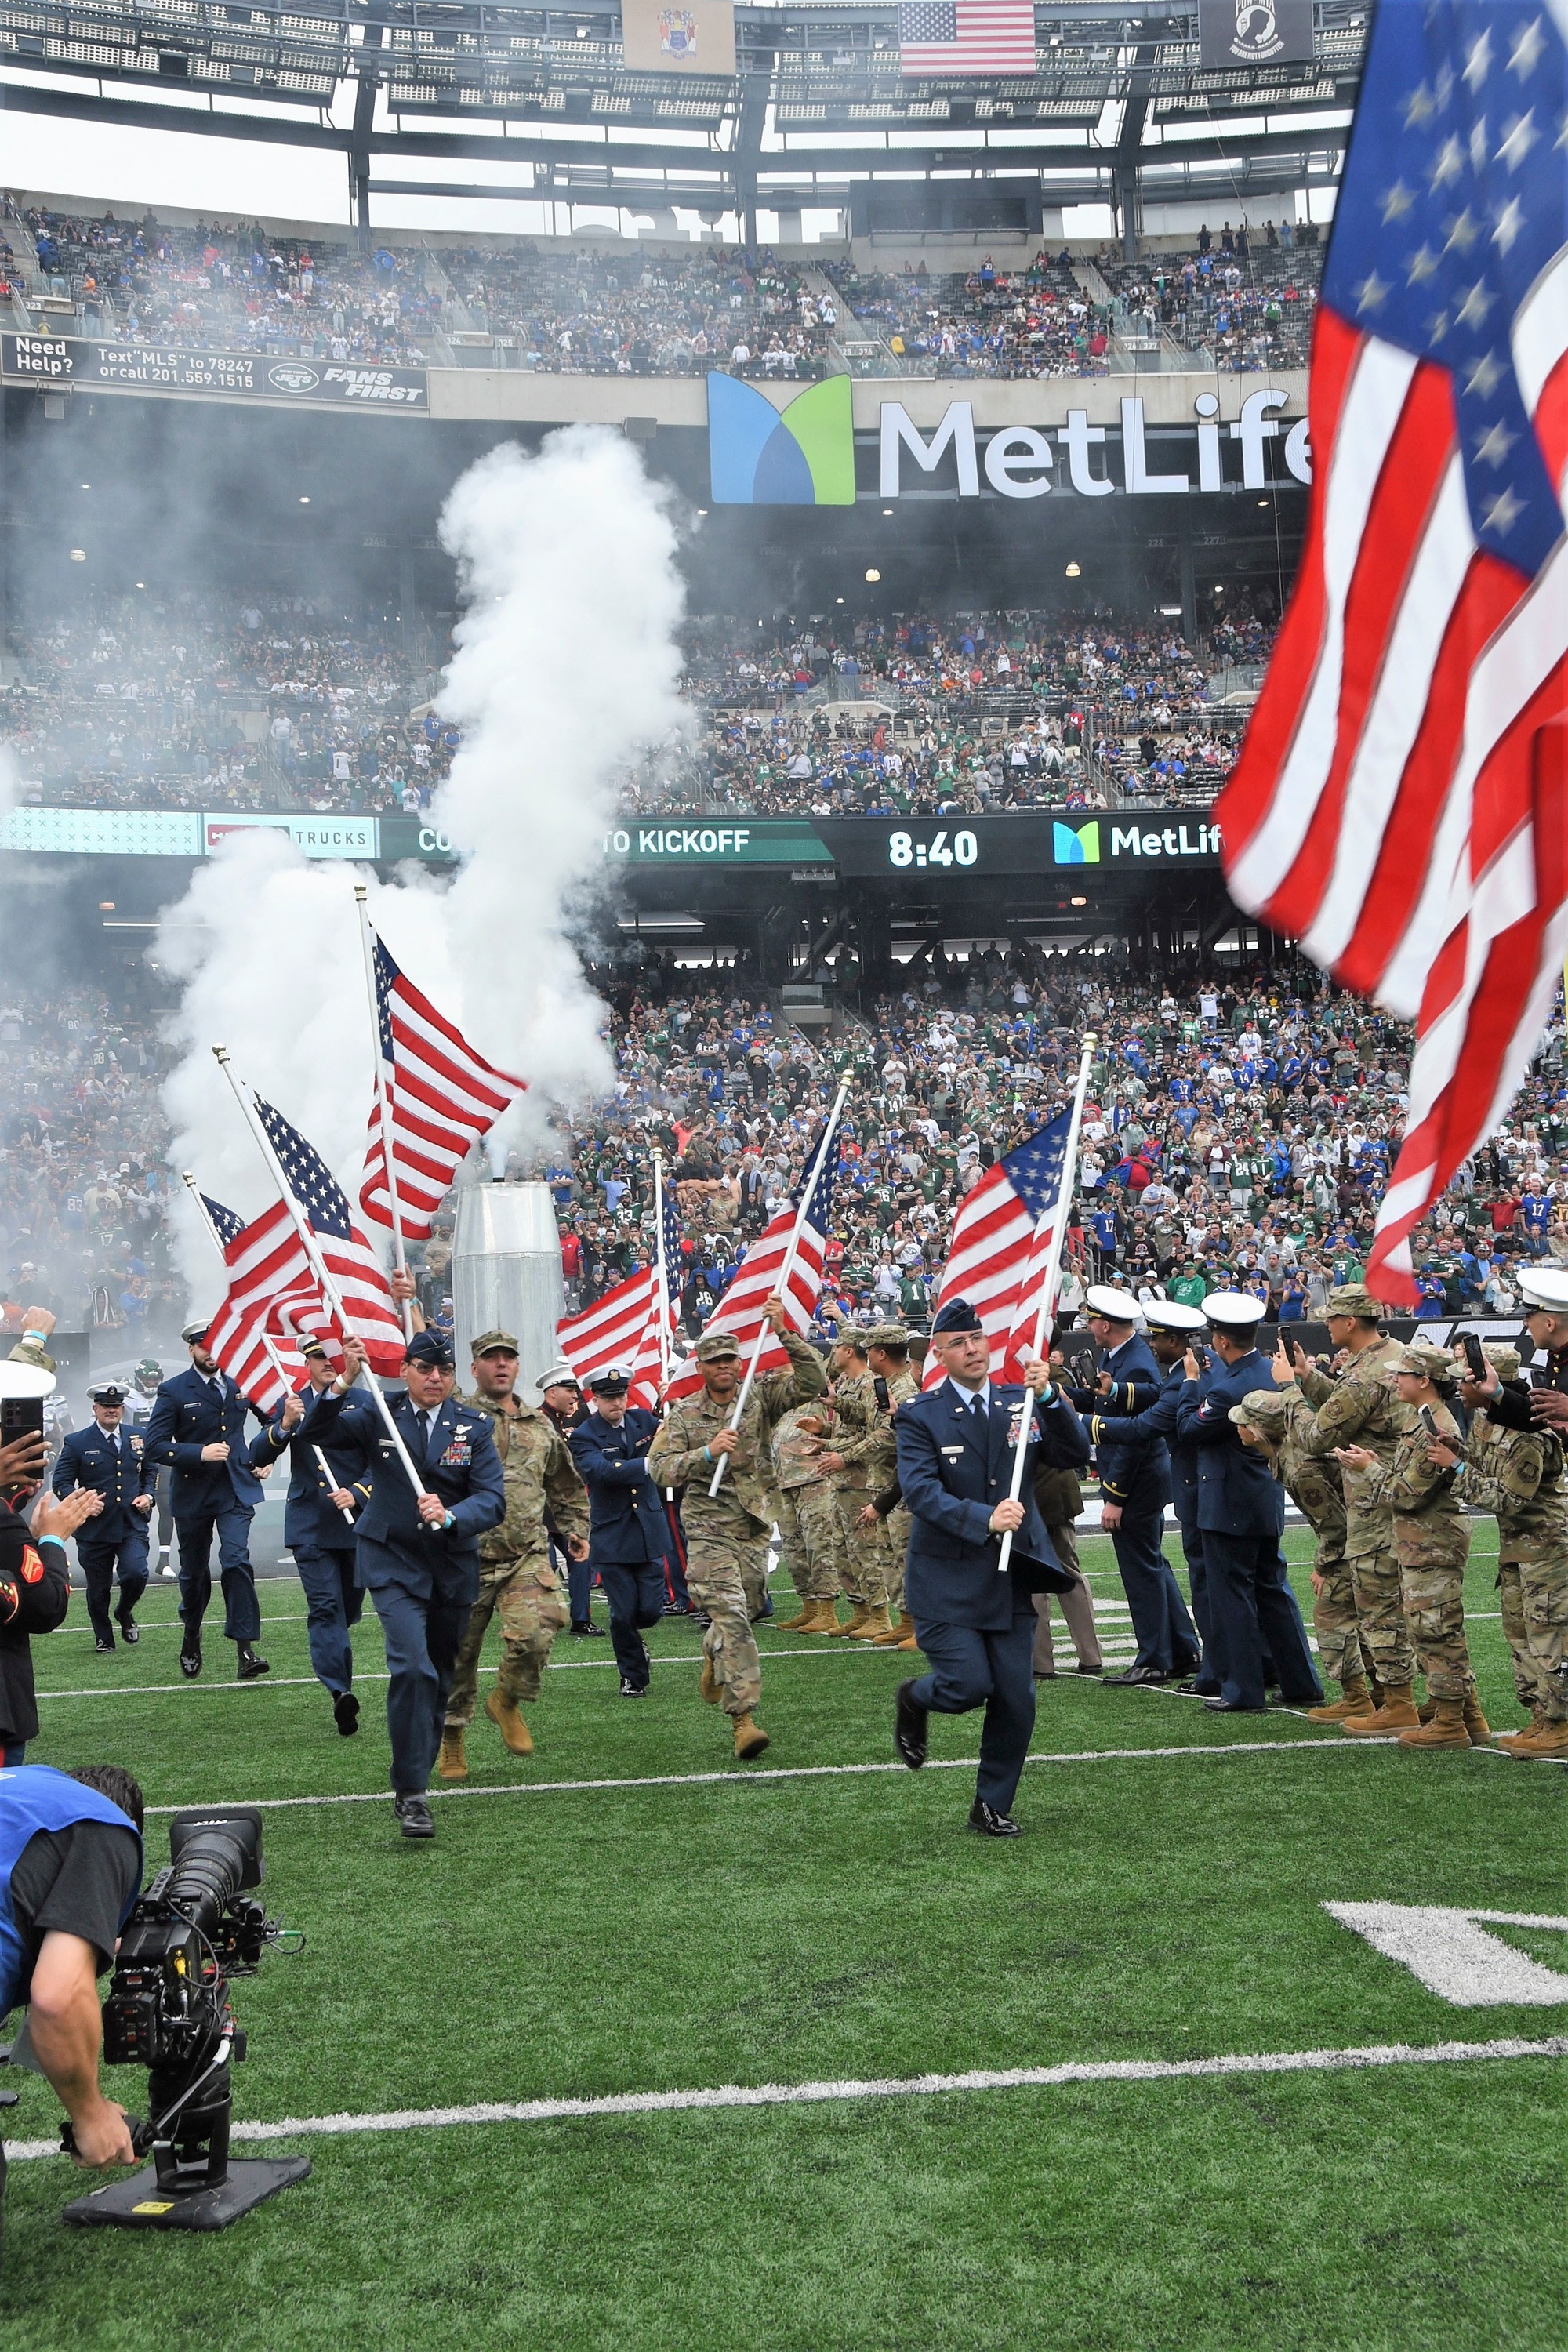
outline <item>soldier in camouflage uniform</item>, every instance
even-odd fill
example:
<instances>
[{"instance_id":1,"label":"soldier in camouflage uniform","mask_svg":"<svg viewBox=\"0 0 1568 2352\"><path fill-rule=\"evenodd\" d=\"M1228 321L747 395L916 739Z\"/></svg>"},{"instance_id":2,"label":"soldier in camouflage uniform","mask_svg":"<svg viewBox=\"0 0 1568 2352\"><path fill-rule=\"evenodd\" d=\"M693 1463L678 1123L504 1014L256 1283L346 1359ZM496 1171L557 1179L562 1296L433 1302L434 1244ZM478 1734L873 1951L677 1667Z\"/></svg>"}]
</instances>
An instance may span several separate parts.
<instances>
[{"instance_id":1,"label":"soldier in camouflage uniform","mask_svg":"<svg viewBox=\"0 0 1568 2352\"><path fill-rule=\"evenodd\" d=\"M1502 1392L1529 1396L1519 1380L1521 1360L1517 1349L1489 1342L1483 1349L1497 1378L1485 1385L1467 1381L1462 1395L1475 1409L1462 1460L1449 1448L1430 1446L1427 1457L1438 1467L1456 1467L1455 1494L1472 1510L1494 1513L1500 1533L1500 1589L1503 1628L1512 1654L1514 1685L1519 1702L1532 1717L1529 1729L1502 1735L1497 1744L1518 1757L1560 1756L1568 1750L1568 1474L1561 1435L1545 1425L1521 1431L1500 1423L1490 1411Z\"/></svg>"},{"instance_id":2,"label":"soldier in camouflage uniform","mask_svg":"<svg viewBox=\"0 0 1568 2352\"><path fill-rule=\"evenodd\" d=\"M1414 1417L1399 1399L1395 1367L1404 1351L1397 1341L1378 1336L1379 1303L1358 1284L1331 1289L1325 1309L1331 1339L1349 1359L1337 1381L1312 1369L1298 1346L1292 1359L1282 1338L1274 1363L1274 1381L1283 1395L1298 1391L1311 1411L1292 1417L1292 1438L1303 1457L1321 1459L1353 1449L1366 1453L1374 1466L1387 1467ZM1341 1458L1346 1519L1345 1559L1351 1576L1361 1641L1382 1691L1382 1705L1371 1692L1364 1712L1342 1720L1382 1733L1420 1727L1412 1695L1416 1663L1406 1620L1402 1569L1394 1548L1392 1510L1369 1475Z\"/></svg>"},{"instance_id":3,"label":"soldier in camouflage uniform","mask_svg":"<svg viewBox=\"0 0 1568 2352\"><path fill-rule=\"evenodd\" d=\"M1430 1718L1401 1732L1399 1744L1420 1748L1465 1748L1490 1744L1489 1729L1479 1711L1464 1627L1463 1579L1469 1549L1469 1528L1447 1459L1462 1456L1465 1442L1447 1403L1457 1387L1458 1369L1446 1349L1420 1341L1402 1349L1394 1364L1401 1403L1410 1410L1410 1423L1386 1465L1360 1445L1341 1448L1337 1458L1363 1483L1369 1497L1390 1505L1408 1624L1434 1705ZM1347 1719L1344 1728L1351 1736L1377 1736L1384 1717L1371 1713ZM1436 1449L1417 1415L1425 1408L1436 1423L1440 1443ZM1434 1450L1445 1454L1444 1464L1431 1459Z\"/></svg>"},{"instance_id":4,"label":"soldier in camouflage uniform","mask_svg":"<svg viewBox=\"0 0 1568 2352\"><path fill-rule=\"evenodd\" d=\"M884 1489L897 1478L894 1416L900 1404L919 1394L919 1384L910 1364L910 1334L900 1324L877 1325L867 1333L868 1360L879 1406L879 1418L864 1455L871 1496ZM873 1646L911 1651L919 1648L913 1619L903 1604L904 1569L910 1526L910 1514L900 1502L881 1517L868 1496L858 1516L860 1528L876 1529L882 1542L884 1578L889 1620L898 1612L897 1621L873 1635Z\"/></svg>"},{"instance_id":5,"label":"soldier in camouflage uniform","mask_svg":"<svg viewBox=\"0 0 1568 2352\"><path fill-rule=\"evenodd\" d=\"M454 1668L437 1772L446 1781L468 1777L464 1734L475 1717L479 1654L492 1614L500 1618L503 1651L497 1680L484 1705L511 1754L529 1755L534 1743L519 1705L536 1701L555 1636L570 1622L570 1606L552 1559L544 1521L547 1510L576 1560L588 1554L589 1512L587 1492L566 1442L546 1416L519 1401L512 1392L519 1367L518 1342L500 1330L482 1333L473 1343L474 1391L463 1404L487 1414L504 1474L506 1513L501 1522L479 1539L480 1587Z\"/></svg>"},{"instance_id":6,"label":"soldier in camouflage uniform","mask_svg":"<svg viewBox=\"0 0 1568 2352\"><path fill-rule=\"evenodd\" d=\"M1230 1413L1263 1436L1278 1476L1314 1531L1316 1547L1311 1574L1314 1628L1321 1673L1342 1685L1341 1700L1307 1710L1310 1720L1338 1722L1367 1710L1371 1704L1351 1573L1345 1559L1347 1519L1341 1468L1337 1462L1307 1454L1292 1432L1296 1421L1311 1418L1310 1407L1297 1388L1286 1395L1273 1389L1250 1391Z\"/></svg>"},{"instance_id":7,"label":"soldier in camouflage uniform","mask_svg":"<svg viewBox=\"0 0 1568 2352\"><path fill-rule=\"evenodd\" d=\"M834 1631L842 1637L868 1640L891 1631L886 1579L887 1548L874 1512L870 1528L862 1523L874 1484L866 1459L887 1416L879 1401L861 1334L842 1329L832 1350L833 1387L833 1450L823 1457L823 1465L832 1479L842 1535L841 1576L852 1615Z\"/></svg>"},{"instance_id":8,"label":"soldier in camouflage uniform","mask_svg":"<svg viewBox=\"0 0 1568 2352\"><path fill-rule=\"evenodd\" d=\"M705 1376L702 1393L673 1402L648 1452L647 1471L658 1483L686 1489L682 1515L687 1548L687 1580L692 1600L709 1617L700 1687L709 1704L721 1704L732 1719L734 1753L744 1759L764 1752L769 1738L752 1719L761 1690L760 1660L750 1622L765 1598L770 1437L791 1407L825 1394L827 1378L815 1351L788 1328L784 1301L774 1293L763 1311L790 1358L791 1369L763 1375L754 1382L738 1430L728 1427L741 1385L739 1344L732 1333L710 1327L697 1344L696 1356ZM728 1468L716 1496L710 1496L713 1467L728 1456Z\"/></svg>"},{"instance_id":9,"label":"soldier in camouflage uniform","mask_svg":"<svg viewBox=\"0 0 1568 2352\"><path fill-rule=\"evenodd\" d=\"M779 1626L784 1632L826 1633L837 1630L842 1543L834 1493L822 1465L828 1415L816 1400L790 1408L773 1427L771 1444L780 1510L779 1528L789 1571L802 1607L797 1614Z\"/></svg>"}]
</instances>

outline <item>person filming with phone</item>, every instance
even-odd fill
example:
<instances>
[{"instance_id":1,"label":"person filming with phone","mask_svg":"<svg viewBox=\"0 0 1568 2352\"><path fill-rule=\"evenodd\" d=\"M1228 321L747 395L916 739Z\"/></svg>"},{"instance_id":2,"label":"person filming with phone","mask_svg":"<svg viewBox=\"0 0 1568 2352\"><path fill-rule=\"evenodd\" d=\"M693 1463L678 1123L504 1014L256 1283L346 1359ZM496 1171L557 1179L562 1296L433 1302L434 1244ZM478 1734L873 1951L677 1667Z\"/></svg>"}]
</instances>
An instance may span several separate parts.
<instances>
[{"instance_id":1,"label":"person filming with phone","mask_svg":"<svg viewBox=\"0 0 1568 2352\"><path fill-rule=\"evenodd\" d=\"M66 1541L88 1518L97 1498L85 1491L62 1498L41 1493L47 1473L43 1403L56 1386L54 1363L43 1348L55 1318L44 1309L25 1308L23 1338L0 1364L0 1766L22 1765L27 1742L37 1737L38 1723L30 1644L32 1634L50 1633L64 1621L68 1607L69 1583ZM23 1511L36 1495L29 1521Z\"/></svg>"}]
</instances>

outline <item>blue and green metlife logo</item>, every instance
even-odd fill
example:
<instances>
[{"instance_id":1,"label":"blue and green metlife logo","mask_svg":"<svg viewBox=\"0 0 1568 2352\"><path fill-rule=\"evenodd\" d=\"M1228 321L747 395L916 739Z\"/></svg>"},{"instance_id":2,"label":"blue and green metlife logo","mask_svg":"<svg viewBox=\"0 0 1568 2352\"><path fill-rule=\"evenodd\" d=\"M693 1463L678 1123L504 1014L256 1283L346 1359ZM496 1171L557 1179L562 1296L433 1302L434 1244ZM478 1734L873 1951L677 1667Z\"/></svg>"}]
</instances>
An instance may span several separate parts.
<instances>
[{"instance_id":1,"label":"blue and green metlife logo","mask_svg":"<svg viewBox=\"0 0 1568 2352\"><path fill-rule=\"evenodd\" d=\"M1146 818L1123 824L1096 818L1076 825L1055 819L1052 825L1053 858L1058 868L1122 861L1133 857L1144 860L1216 856L1222 845L1219 826L1208 823L1163 824L1156 830Z\"/></svg>"},{"instance_id":2,"label":"blue and green metlife logo","mask_svg":"<svg viewBox=\"0 0 1568 2352\"><path fill-rule=\"evenodd\" d=\"M846 374L827 377L801 393L781 411L752 385L715 371L707 379L711 499L716 504L853 505L856 497L851 382Z\"/></svg>"}]
</instances>

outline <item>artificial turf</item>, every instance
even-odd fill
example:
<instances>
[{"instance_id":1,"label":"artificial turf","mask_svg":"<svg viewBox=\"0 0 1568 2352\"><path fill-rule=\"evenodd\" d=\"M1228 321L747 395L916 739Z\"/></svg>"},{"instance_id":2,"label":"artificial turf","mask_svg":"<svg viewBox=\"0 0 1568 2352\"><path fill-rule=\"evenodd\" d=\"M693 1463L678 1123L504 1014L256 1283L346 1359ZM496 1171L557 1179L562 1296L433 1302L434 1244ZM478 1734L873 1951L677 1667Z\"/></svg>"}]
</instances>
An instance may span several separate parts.
<instances>
[{"instance_id":1,"label":"artificial turf","mask_svg":"<svg viewBox=\"0 0 1568 2352\"><path fill-rule=\"evenodd\" d=\"M474 1787L518 1792L439 1801L433 1847L403 1844L382 1801L268 1811L266 1897L309 1941L234 1989L251 2053L235 2078L237 2116L268 2119L632 2092L1563 2033L1568 2008L1452 2008L1328 1916L1325 1902L1373 1900L1563 1915L1565 1772L1489 1755L1357 1748L1288 1713L1216 1720L1194 1701L1064 1675L1042 1689L1036 1751L1089 1759L1032 1766L1017 1800L1026 1838L1000 1847L966 1833L967 1770L766 1779L729 1762L724 1720L697 1699L694 1627L658 1628L651 1698L621 1702L605 1643L563 1643L532 1720L536 1755L515 1762L483 1717L469 1738ZM30 2352L62 2346L384 2347L438 2341L620 2347L1563 2347L1563 2062L1529 2059L1319 2074L1067 2084L799 2107L626 2115L300 2140L314 2176L215 2240L66 2231L57 2215L82 2182L52 2159L12 2168L0 2300ZM261 1587L270 1683L236 1689L221 1639L201 1685L133 1696L45 1699L37 1761L125 1760L154 1804L374 1790L385 1785L380 1685L365 1680L363 1732L342 1742L309 1669L298 1589L279 1580ZM890 1760L891 1692L910 1661L763 1629L763 1696L767 1770ZM174 1683L172 1587L150 1593L138 1649L100 1660L79 1617L37 1651L45 1694ZM1482 1698L1499 1728L1522 1721L1512 1701L1482 1522L1467 1593ZM44 2137L55 2116L46 2086L26 2078L8 2138ZM979 1719L933 1724L932 1759L973 1756ZM542 1785L711 1772L721 1780L627 1789ZM1500 1928L1549 1965L1568 1966L1562 1936ZM1084 1552L1100 1601L1121 1599L1105 1542ZM382 1666L374 1622L359 1637L362 1673ZM136 2108L145 2082L125 2071L109 2086Z\"/></svg>"}]
</instances>

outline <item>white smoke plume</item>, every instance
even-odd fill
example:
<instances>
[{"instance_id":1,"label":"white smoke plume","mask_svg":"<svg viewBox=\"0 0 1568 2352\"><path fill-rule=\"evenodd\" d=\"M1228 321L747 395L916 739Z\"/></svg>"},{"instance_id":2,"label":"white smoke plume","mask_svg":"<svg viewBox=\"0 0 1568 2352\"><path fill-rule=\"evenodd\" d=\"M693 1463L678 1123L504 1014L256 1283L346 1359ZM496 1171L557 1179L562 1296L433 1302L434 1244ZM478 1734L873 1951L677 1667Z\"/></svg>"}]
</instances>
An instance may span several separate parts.
<instances>
[{"instance_id":1,"label":"white smoke plume","mask_svg":"<svg viewBox=\"0 0 1568 2352\"><path fill-rule=\"evenodd\" d=\"M583 979L569 931L573 902L603 876L603 836L614 823L616 778L639 746L680 726L677 534L664 491L648 480L632 445L603 429L576 427L550 436L536 458L508 444L483 457L453 488L441 523L467 604L439 704L464 737L431 819L465 862L450 885L406 866L390 886L343 862L306 860L279 829L234 833L162 919L154 957L184 987L172 1028L180 1058L163 1089L177 1169L192 1168L204 1189L246 1215L266 1205L268 1180L209 1047L226 1044L237 1068L310 1139L345 1182L358 1173L371 1096L374 1054L353 885L368 882L372 919L407 973L492 1061L531 1081L511 1133L525 1150L542 1142L553 1112L584 1105L609 1088L613 1064L599 1033L604 1010ZM184 1269L200 1300L216 1294L216 1263L194 1215L182 1213L176 1234Z\"/></svg>"}]
</instances>

